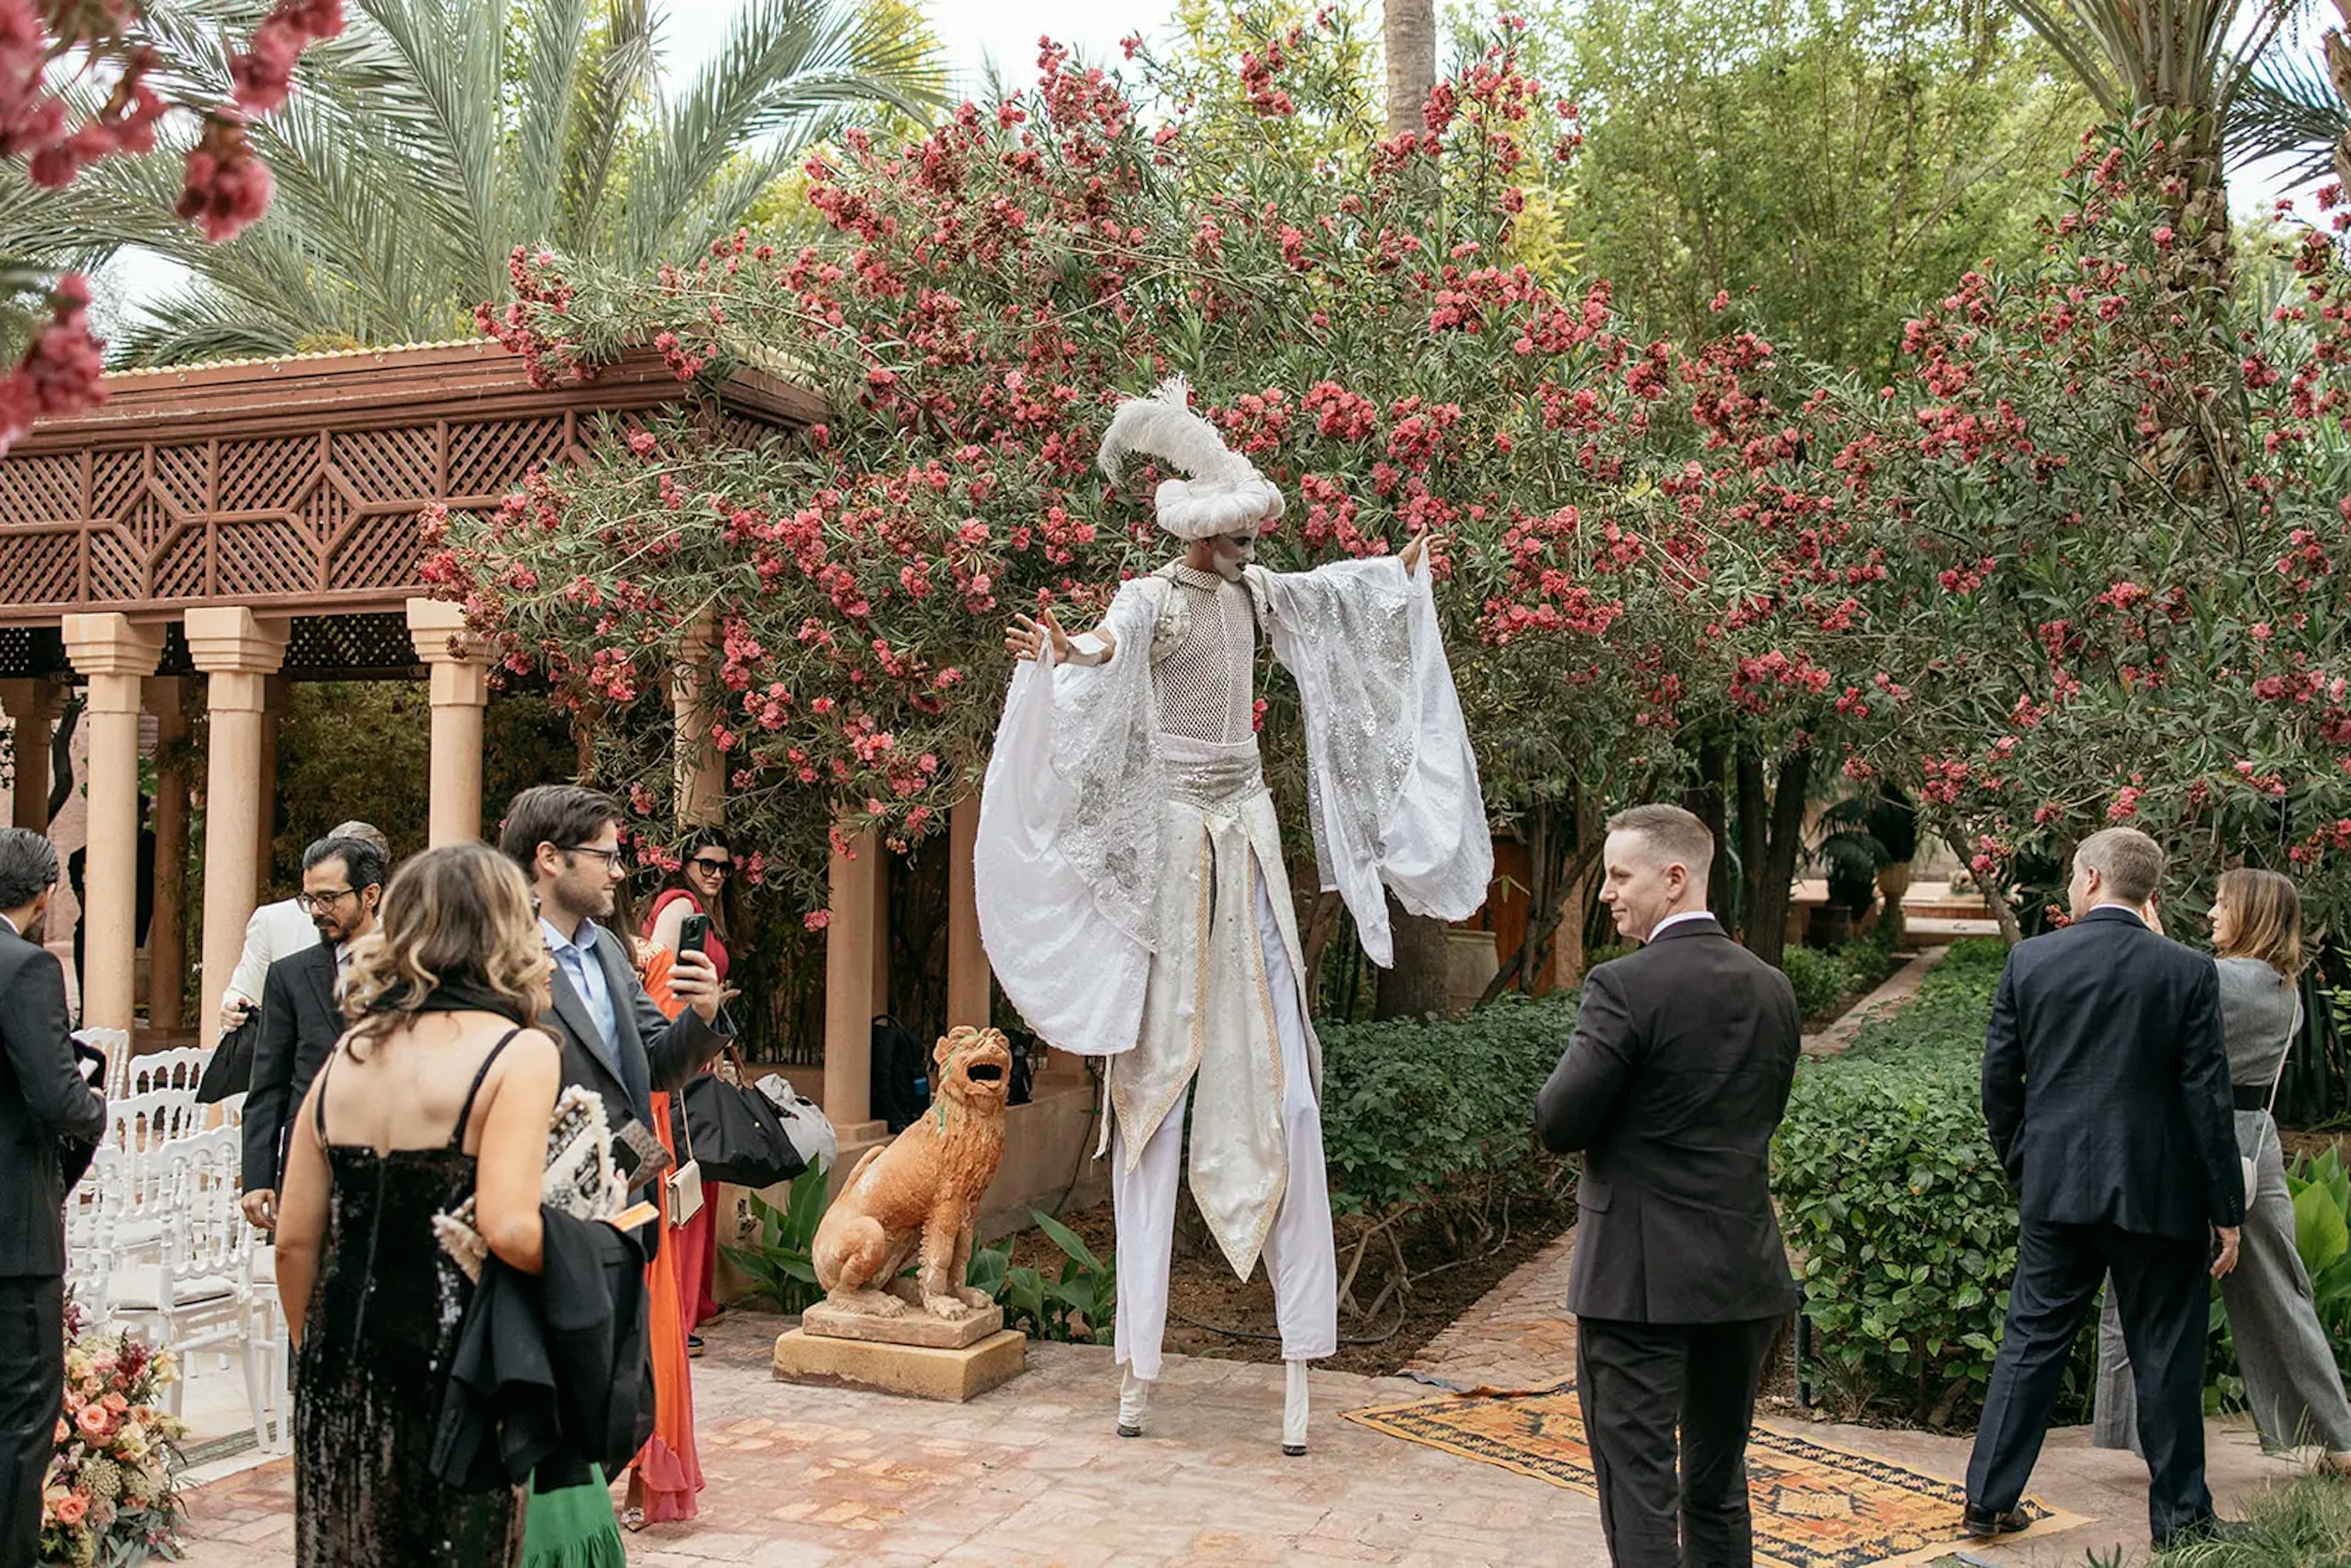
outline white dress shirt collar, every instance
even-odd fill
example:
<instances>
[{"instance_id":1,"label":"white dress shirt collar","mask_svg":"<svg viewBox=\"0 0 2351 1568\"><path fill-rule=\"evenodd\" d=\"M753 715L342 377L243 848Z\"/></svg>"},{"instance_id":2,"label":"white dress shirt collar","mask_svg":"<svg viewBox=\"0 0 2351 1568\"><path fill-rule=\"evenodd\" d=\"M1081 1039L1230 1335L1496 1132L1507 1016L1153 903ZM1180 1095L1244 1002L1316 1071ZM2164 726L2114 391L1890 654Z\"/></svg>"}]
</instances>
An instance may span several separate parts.
<instances>
[{"instance_id":1,"label":"white dress shirt collar","mask_svg":"<svg viewBox=\"0 0 2351 1568\"><path fill-rule=\"evenodd\" d=\"M1711 921L1714 917L1710 910L1701 908L1693 910L1686 910L1668 916L1657 924L1650 933L1647 941L1654 942L1661 936L1671 927L1680 924L1702 920Z\"/></svg>"}]
</instances>

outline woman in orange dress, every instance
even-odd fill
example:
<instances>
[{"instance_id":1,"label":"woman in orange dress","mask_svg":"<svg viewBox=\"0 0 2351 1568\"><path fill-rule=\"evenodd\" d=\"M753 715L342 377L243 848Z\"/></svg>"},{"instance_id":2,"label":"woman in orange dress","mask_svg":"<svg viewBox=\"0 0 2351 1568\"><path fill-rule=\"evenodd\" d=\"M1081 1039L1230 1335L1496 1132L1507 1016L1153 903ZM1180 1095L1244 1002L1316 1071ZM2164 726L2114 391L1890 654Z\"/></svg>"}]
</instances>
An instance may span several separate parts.
<instances>
[{"instance_id":1,"label":"woman in orange dress","mask_svg":"<svg viewBox=\"0 0 2351 1568\"><path fill-rule=\"evenodd\" d=\"M664 1208L664 1244L647 1267L651 1358L655 1391L654 1432L632 1464L622 1524L633 1531L649 1524L695 1518L704 1480L697 1456L685 1325L680 1307L678 1231L668 1223L666 1181L655 1183L655 1199ZM648 994L664 1014L674 1017L680 1009L668 983L675 956L668 948L638 936L632 899L625 885L616 893L612 925L627 944ZM652 1094L652 1119L654 1131L674 1157L668 1092Z\"/></svg>"}]
</instances>

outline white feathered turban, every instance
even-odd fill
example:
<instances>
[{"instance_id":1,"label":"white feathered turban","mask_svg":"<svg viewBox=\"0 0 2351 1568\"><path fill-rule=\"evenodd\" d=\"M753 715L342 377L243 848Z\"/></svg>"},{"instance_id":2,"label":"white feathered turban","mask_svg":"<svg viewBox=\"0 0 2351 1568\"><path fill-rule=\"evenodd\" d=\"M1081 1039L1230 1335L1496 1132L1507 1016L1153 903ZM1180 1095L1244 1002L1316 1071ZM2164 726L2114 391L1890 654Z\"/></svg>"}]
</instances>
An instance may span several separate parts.
<instances>
[{"instance_id":1,"label":"white feathered turban","mask_svg":"<svg viewBox=\"0 0 2351 1568\"><path fill-rule=\"evenodd\" d=\"M1162 480L1155 492L1156 520L1167 532L1187 540L1257 531L1263 522L1283 515L1282 493L1244 456L1228 449L1212 423L1188 410L1188 384L1181 375L1164 382L1150 396L1121 402L1101 443L1098 464L1113 485L1118 481L1122 458L1134 451L1165 461L1189 476Z\"/></svg>"}]
</instances>

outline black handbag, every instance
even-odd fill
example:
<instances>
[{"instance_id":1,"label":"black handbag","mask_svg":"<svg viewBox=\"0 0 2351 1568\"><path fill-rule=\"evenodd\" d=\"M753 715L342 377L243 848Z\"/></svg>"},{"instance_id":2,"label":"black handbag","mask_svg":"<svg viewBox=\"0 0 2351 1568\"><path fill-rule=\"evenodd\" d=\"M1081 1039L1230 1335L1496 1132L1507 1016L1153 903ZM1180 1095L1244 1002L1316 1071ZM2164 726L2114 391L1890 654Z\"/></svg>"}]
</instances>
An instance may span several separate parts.
<instances>
[{"instance_id":1,"label":"black handbag","mask_svg":"<svg viewBox=\"0 0 2351 1568\"><path fill-rule=\"evenodd\" d=\"M259 1009L252 1009L238 1027L222 1038L205 1066L198 1084L195 1098L197 1104L210 1104L248 1092L260 1030Z\"/></svg>"},{"instance_id":2,"label":"black handbag","mask_svg":"<svg viewBox=\"0 0 2351 1568\"><path fill-rule=\"evenodd\" d=\"M673 1094L674 1116L684 1124L673 1140L691 1148L704 1182L719 1181L756 1189L789 1181L805 1170L807 1165L794 1145L775 1106L755 1090L711 1072L698 1074Z\"/></svg>"}]
</instances>

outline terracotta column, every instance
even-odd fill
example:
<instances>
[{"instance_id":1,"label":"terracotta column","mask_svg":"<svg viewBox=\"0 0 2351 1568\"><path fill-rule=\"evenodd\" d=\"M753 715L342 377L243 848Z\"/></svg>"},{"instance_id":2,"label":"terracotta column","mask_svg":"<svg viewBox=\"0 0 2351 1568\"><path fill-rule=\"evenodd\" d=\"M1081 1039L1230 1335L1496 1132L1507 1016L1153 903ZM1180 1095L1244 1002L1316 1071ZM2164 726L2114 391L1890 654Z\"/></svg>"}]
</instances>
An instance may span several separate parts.
<instances>
[{"instance_id":1,"label":"terracotta column","mask_svg":"<svg viewBox=\"0 0 2351 1568\"><path fill-rule=\"evenodd\" d=\"M706 698L703 662L710 651L716 632L712 618L706 612L688 629L673 677L673 708L674 727L674 791L677 821L682 828L723 822L726 776L726 758L708 740L716 715Z\"/></svg>"},{"instance_id":2,"label":"terracotta column","mask_svg":"<svg viewBox=\"0 0 2351 1568\"><path fill-rule=\"evenodd\" d=\"M149 972L147 1010L151 1030L173 1032L183 1027L186 969L182 904L182 878L187 849L189 780L181 747L187 732L185 706L189 682L177 676L155 678L145 683L145 703L157 722L156 755L157 782L152 824L155 850L153 904L148 938Z\"/></svg>"},{"instance_id":3,"label":"terracotta column","mask_svg":"<svg viewBox=\"0 0 2351 1568\"><path fill-rule=\"evenodd\" d=\"M290 684L280 674L270 674L262 683L258 761L252 795L259 851L255 864L253 900L257 903L266 899L277 822L277 792L278 745L284 716L290 700ZM290 629L290 621L275 622Z\"/></svg>"},{"instance_id":4,"label":"terracotta column","mask_svg":"<svg viewBox=\"0 0 2351 1568\"><path fill-rule=\"evenodd\" d=\"M88 678L89 767L87 789L88 833L85 871L83 1020L87 1027L131 1030L135 1008L135 890L138 825L141 681L153 672L161 656L161 629L135 626L120 613L78 613L64 617L63 635L69 662Z\"/></svg>"},{"instance_id":5,"label":"terracotta column","mask_svg":"<svg viewBox=\"0 0 2351 1568\"><path fill-rule=\"evenodd\" d=\"M987 1027L991 1016L990 971L981 939L974 887L974 855L980 804L976 792L956 803L951 810L949 829L950 856L948 899L948 964L946 1019L949 1027Z\"/></svg>"},{"instance_id":6,"label":"terracotta column","mask_svg":"<svg viewBox=\"0 0 2351 1568\"><path fill-rule=\"evenodd\" d=\"M205 675L209 733L206 764L206 820L202 985L198 1036L208 1046L216 1042L220 1000L240 956L266 857L263 805L274 793L274 773L266 761L267 689L284 657L288 622L259 619L244 608L192 609L186 616L186 636L194 667Z\"/></svg>"},{"instance_id":7,"label":"terracotta column","mask_svg":"<svg viewBox=\"0 0 2351 1568\"><path fill-rule=\"evenodd\" d=\"M55 682L45 679L12 679L0 682L0 707L13 722L14 792L12 825L47 834L48 824L47 798L52 783L50 755L55 723L63 705L63 693Z\"/></svg>"},{"instance_id":8,"label":"terracotta column","mask_svg":"<svg viewBox=\"0 0 2351 1568\"><path fill-rule=\"evenodd\" d=\"M873 989L882 851L874 835L870 831L850 836L850 854L834 853L831 866L831 921L827 929L826 1010L823 1107L844 1146L865 1132L871 1117L871 1021L877 1006Z\"/></svg>"},{"instance_id":9,"label":"terracotta column","mask_svg":"<svg viewBox=\"0 0 2351 1568\"><path fill-rule=\"evenodd\" d=\"M456 605L429 599L410 599L405 607L416 653L429 665L431 711L429 841L431 846L479 839L481 833L483 723L487 698L488 664L486 657L466 632L462 610Z\"/></svg>"}]
</instances>

